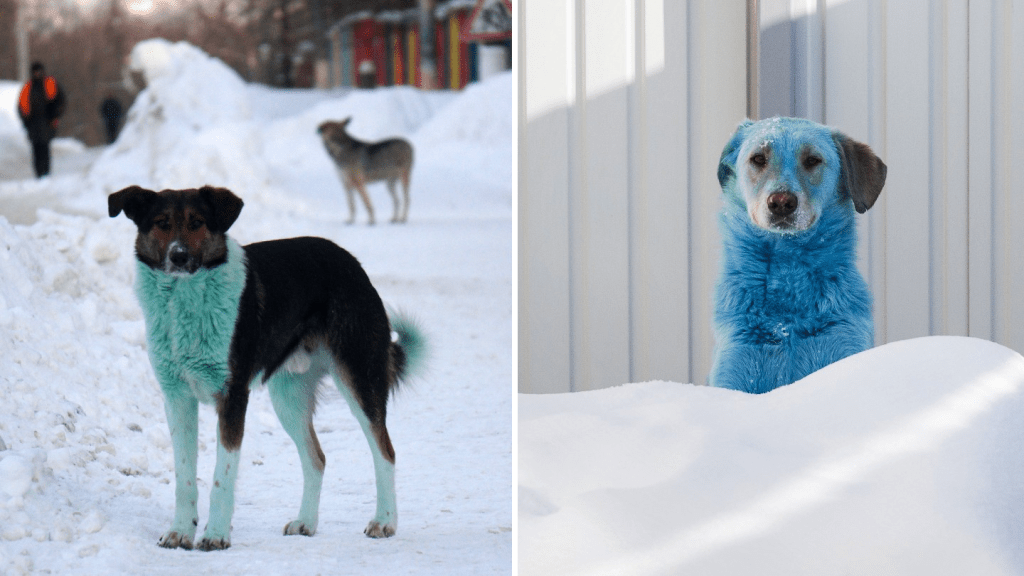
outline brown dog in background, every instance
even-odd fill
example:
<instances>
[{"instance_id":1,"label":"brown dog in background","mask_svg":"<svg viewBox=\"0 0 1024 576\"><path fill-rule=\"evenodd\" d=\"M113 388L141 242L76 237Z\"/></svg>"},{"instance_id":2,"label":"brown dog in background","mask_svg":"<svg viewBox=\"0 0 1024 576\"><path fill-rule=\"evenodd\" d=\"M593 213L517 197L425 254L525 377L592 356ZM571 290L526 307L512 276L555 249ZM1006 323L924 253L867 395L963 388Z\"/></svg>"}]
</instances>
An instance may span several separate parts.
<instances>
[{"instance_id":1,"label":"brown dog in background","mask_svg":"<svg viewBox=\"0 0 1024 576\"><path fill-rule=\"evenodd\" d=\"M393 138L375 142L364 142L354 138L347 133L346 128L351 121L349 117L339 122L327 121L320 124L317 131L323 140L326 150L334 162L345 189L350 210L349 225L355 220L355 204L354 191L358 191L369 213L369 224L375 224L373 208L366 190L367 182L386 181L394 206L392 223L403 223L407 221L409 202L409 185L413 159L413 148L409 142L400 138ZM402 181L404 201L400 202L395 185L398 180Z\"/></svg>"}]
</instances>

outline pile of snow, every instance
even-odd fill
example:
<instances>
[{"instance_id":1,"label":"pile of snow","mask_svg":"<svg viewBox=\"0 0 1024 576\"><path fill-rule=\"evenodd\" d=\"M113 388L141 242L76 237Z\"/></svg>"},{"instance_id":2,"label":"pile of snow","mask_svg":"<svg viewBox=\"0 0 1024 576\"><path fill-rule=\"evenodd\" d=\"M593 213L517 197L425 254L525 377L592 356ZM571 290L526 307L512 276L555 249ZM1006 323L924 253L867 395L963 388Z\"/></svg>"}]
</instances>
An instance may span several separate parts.
<instances>
[{"instance_id":1,"label":"pile of snow","mask_svg":"<svg viewBox=\"0 0 1024 576\"><path fill-rule=\"evenodd\" d=\"M508 573L512 565L514 382L514 220L512 183L450 155L445 164L417 163L408 225L344 226L348 208L331 163L304 162L305 155L327 157L314 129L320 119L358 113L357 133L366 138L414 134L448 106L460 106L460 93L425 94L403 87L359 92L279 91L238 84L226 67L189 46L150 41L132 53L149 80L122 138L104 151L87 175L66 171L45 179L0 183L0 574L199 573L375 573L403 569L426 573ZM384 301L416 316L428 335L432 352L426 374L401 390L389 406L388 428L397 453L397 491L401 520L396 537L378 542L361 535L375 503L372 457L357 423L336 391L328 387L314 424L327 459L318 533L312 538L281 536L282 526L296 514L302 488L296 448L280 427L265 391L255 391L250 400L238 483L232 549L210 554L157 548L156 542L173 518L173 462L162 397L147 358L144 325L133 291L135 226L126 217L107 218L106 194L126 184L181 187L206 183L236 187L247 203L230 234L242 243L300 235L324 236L340 244L359 258ZM199 439L200 532L205 524L216 443L214 409L201 407ZM31 226L12 226L3 215L13 199L54 202ZM485 166L513 164L509 132L486 144ZM481 122L506 123L515 110L503 106L464 112ZM208 98L208 89L219 93L195 116L188 114L189 97ZM386 191L371 189L380 219L391 211ZM437 141L436 150L458 150L462 142Z\"/></svg>"},{"instance_id":2,"label":"pile of snow","mask_svg":"<svg viewBox=\"0 0 1024 576\"><path fill-rule=\"evenodd\" d=\"M888 344L839 361L792 385L758 396L728 390L661 382L628 385L600 391L544 396L519 396L519 561L522 574L807 574L1022 574L1024 565L1024 356L984 340L956 337L930 337Z\"/></svg>"},{"instance_id":3,"label":"pile of snow","mask_svg":"<svg viewBox=\"0 0 1024 576\"><path fill-rule=\"evenodd\" d=\"M108 192L133 184L151 188L196 187L213 181L229 187L248 190L261 186L269 180L259 163L252 164L246 160L259 154L258 142L244 125L251 115L246 86L240 77L226 65L185 42L172 43L162 39L152 39L137 44L131 52L129 66L144 76L147 86L138 96L128 112L125 124L115 144L107 149L95 163L90 174L91 181Z\"/></svg>"}]
</instances>

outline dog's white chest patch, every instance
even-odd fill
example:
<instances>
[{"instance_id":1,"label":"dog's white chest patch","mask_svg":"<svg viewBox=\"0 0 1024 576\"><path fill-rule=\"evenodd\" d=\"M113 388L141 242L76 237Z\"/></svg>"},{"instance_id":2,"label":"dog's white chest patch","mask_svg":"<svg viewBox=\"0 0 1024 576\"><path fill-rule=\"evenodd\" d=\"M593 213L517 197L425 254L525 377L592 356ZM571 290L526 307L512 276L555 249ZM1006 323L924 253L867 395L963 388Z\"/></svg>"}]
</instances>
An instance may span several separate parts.
<instances>
[{"instance_id":1,"label":"dog's white chest patch","mask_svg":"<svg viewBox=\"0 0 1024 576\"><path fill-rule=\"evenodd\" d=\"M295 374L305 374L310 370L312 363L312 357L300 346L291 355L281 367L286 371Z\"/></svg>"}]
</instances>

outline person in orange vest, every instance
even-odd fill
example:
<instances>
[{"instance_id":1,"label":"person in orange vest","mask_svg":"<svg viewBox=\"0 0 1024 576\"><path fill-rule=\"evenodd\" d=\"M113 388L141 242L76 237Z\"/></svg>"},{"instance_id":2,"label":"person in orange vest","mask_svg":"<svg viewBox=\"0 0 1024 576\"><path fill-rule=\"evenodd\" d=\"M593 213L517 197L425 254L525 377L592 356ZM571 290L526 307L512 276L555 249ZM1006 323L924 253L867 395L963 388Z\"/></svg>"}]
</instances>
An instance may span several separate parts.
<instances>
[{"instance_id":1,"label":"person in orange vest","mask_svg":"<svg viewBox=\"0 0 1024 576\"><path fill-rule=\"evenodd\" d=\"M36 62L31 65L32 78L22 87L18 103L19 115L27 131L32 148L34 169L38 178L50 173L50 142L55 137L59 117L63 114L65 106L65 96L54 78L46 75L43 63Z\"/></svg>"}]
</instances>

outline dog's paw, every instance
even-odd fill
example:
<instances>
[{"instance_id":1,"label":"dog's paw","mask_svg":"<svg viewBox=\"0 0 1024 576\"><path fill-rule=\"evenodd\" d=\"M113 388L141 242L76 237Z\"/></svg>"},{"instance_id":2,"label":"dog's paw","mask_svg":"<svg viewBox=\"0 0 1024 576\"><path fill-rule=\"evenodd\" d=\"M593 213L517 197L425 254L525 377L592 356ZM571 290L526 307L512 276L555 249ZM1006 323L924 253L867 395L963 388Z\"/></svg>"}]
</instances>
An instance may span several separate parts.
<instances>
[{"instance_id":1,"label":"dog's paw","mask_svg":"<svg viewBox=\"0 0 1024 576\"><path fill-rule=\"evenodd\" d=\"M222 550L230 547L230 539L227 537L210 537L204 536L195 547L198 549L204 551Z\"/></svg>"},{"instance_id":2,"label":"dog's paw","mask_svg":"<svg viewBox=\"0 0 1024 576\"><path fill-rule=\"evenodd\" d=\"M157 544L162 547L171 549L180 548L191 550L193 547L193 535L192 535L172 530L161 536Z\"/></svg>"},{"instance_id":3,"label":"dog's paw","mask_svg":"<svg viewBox=\"0 0 1024 576\"><path fill-rule=\"evenodd\" d=\"M364 534L372 538L387 538L393 536L396 531L396 525L393 523L383 524L375 519L369 523L364 531Z\"/></svg>"},{"instance_id":4,"label":"dog's paw","mask_svg":"<svg viewBox=\"0 0 1024 576\"><path fill-rule=\"evenodd\" d=\"M316 529L316 525L307 525L307 523L300 520L295 520L290 522L284 527L283 534L286 535L295 535L314 536Z\"/></svg>"}]
</instances>

